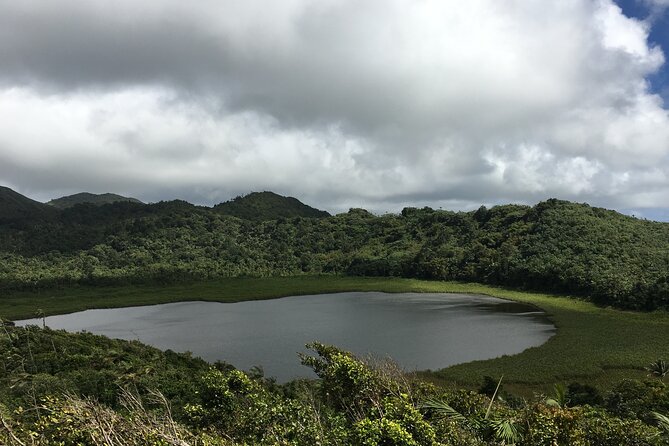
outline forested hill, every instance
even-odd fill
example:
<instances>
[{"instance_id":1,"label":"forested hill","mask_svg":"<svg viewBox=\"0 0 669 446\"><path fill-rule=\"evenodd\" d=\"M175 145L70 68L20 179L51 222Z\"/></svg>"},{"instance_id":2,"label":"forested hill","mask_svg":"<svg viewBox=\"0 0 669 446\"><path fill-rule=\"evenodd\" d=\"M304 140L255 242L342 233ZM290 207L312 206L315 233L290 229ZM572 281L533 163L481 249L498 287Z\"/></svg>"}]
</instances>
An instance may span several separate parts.
<instances>
[{"instance_id":1,"label":"forested hill","mask_svg":"<svg viewBox=\"0 0 669 446\"><path fill-rule=\"evenodd\" d=\"M121 196L113 193L95 194L84 192L80 193L55 199L51 200L46 204L61 209L66 209L79 204L88 203L98 205L120 202L127 202L140 203L142 202L134 198Z\"/></svg>"},{"instance_id":2,"label":"forested hill","mask_svg":"<svg viewBox=\"0 0 669 446\"><path fill-rule=\"evenodd\" d=\"M106 284L200 280L225 276L254 275L260 276L325 273L409 277L483 282L521 288L579 295L602 304L633 309L669 308L669 224L640 220L603 209L552 199L533 206L508 205L468 212L407 208L398 215L375 216L361 209L323 218L294 217L254 221L220 213L220 208L197 207L180 200L146 205L119 202L101 206L79 205L59 212L53 219L37 219L19 228L12 224L0 224L0 287L10 289L61 286L79 283Z\"/></svg>"},{"instance_id":3,"label":"forested hill","mask_svg":"<svg viewBox=\"0 0 669 446\"><path fill-rule=\"evenodd\" d=\"M254 192L244 196L239 196L230 201L222 203L214 207L214 210L222 214L258 221L265 220L270 220L283 217L294 217L321 218L331 216L326 211L322 211L309 206L292 197L286 197L270 192L267 191L263 192Z\"/></svg>"},{"instance_id":4,"label":"forested hill","mask_svg":"<svg viewBox=\"0 0 669 446\"><path fill-rule=\"evenodd\" d=\"M36 201L30 199L6 187L0 186L0 225L15 224L22 224L25 222L40 222L53 217L55 213L50 207Z\"/></svg>"}]
</instances>

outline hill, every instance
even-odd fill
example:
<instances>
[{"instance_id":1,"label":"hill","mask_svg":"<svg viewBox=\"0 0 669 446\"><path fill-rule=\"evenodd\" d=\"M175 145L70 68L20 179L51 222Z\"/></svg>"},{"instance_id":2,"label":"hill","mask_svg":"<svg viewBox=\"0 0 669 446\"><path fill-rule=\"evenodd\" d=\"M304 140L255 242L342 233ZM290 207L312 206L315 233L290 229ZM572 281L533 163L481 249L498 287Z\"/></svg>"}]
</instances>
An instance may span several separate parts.
<instances>
[{"instance_id":1,"label":"hill","mask_svg":"<svg viewBox=\"0 0 669 446\"><path fill-rule=\"evenodd\" d=\"M219 204L214 207L215 211L221 214L233 216L244 219L257 221L270 220L274 220L280 218L303 217L308 218L323 218L331 215L325 211L322 211L309 206L292 197L285 197L272 192L264 191L266 192L254 192L244 196L239 196L232 200Z\"/></svg>"},{"instance_id":2,"label":"hill","mask_svg":"<svg viewBox=\"0 0 669 446\"><path fill-rule=\"evenodd\" d=\"M47 204L59 209L66 209L74 206L78 204L88 203L97 205L101 205L119 202L129 202L143 204L140 200L111 193L97 194L84 192L51 200Z\"/></svg>"},{"instance_id":3,"label":"hill","mask_svg":"<svg viewBox=\"0 0 669 446\"><path fill-rule=\"evenodd\" d=\"M669 224L642 220L588 205L552 199L533 206L505 205L468 212L407 208L400 214L375 216L359 208L331 217L294 199L265 192L251 194L208 209L178 200L145 205L122 201L102 206L83 204L59 211L53 219L41 218L44 206L23 197L19 202L28 209L21 218L30 220L29 226L0 225L0 289L29 289L76 284L163 283L240 276L280 276L302 274L341 274L371 276L396 276L436 280L452 280L502 285L515 288L581 296L598 304L638 310L669 309ZM13 205L15 215L23 207Z\"/></svg>"},{"instance_id":4,"label":"hill","mask_svg":"<svg viewBox=\"0 0 669 446\"><path fill-rule=\"evenodd\" d=\"M52 218L56 213L52 208L22 195L6 187L0 186L0 224L11 224L38 223Z\"/></svg>"}]
</instances>

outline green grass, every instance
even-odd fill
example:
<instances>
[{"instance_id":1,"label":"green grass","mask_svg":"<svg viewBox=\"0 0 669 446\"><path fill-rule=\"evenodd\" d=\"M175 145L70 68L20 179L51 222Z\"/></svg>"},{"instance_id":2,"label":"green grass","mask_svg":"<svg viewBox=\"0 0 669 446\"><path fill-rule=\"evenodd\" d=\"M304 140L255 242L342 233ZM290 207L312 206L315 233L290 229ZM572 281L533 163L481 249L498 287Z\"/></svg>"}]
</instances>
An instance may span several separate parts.
<instances>
[{"instance_id":1,"label":"green grass","mask_svg":"<svg viewBox=\"0 0 669 446\"><path fill-rule=\"evenodd\" d=\"M380 291L393 292L414 291L412 283L420 284L422 282L389 278L369 278L326 276L296 276L292 277L258 278L229 278L212 281L187 284L165 285L149 285L102 287L78 287L38 292L16 292L0 297L0 317L12 320L35 317L38 310L42 311L47 315L62 314L94 308L113 308L157 304L190 300L228 302L268 299L296 295L317 294L350 291Z\"/></svg>"},{"instance_id":2,"label":"green grass","mask_svg":"<svg viewBox=\"0 0 669 446\"><path fill-rule=\"evenodd\" d=\"M459 365L422 375L438 381L445 380L466 386L475 386L486 375L497 377L503 375L508 389L545 390L552 383L577 381L589 383L604 387L625 377L645 377L644 366L661 357L667 358L669 334L669 314L665 312L637 313L597 307L592 304L571 298L515 291L476 284L422 281L409 279L320 276L301 276L286 278L238 278L191 284L162 286L84 287L38 293L16 293L0 298L0 318L15 319L35 317L38 308L47 315L72 312L92 308L107 308L154 304L188 300L196 300L230 302L273 298L290 295L350 291L479 293L532 304L544 310L558 327L557 334L542 346L531 348L519 354Z\"/></svg>"}]
</instances>

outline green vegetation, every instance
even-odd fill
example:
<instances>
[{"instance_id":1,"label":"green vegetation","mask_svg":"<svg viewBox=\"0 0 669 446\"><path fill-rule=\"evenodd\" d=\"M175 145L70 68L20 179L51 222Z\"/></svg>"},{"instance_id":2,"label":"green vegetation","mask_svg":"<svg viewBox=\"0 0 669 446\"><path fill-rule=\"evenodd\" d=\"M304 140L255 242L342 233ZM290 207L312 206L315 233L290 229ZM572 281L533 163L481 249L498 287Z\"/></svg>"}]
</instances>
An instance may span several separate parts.
<instances>
[{"instance_id":1,"label":"green vegetation","mask_svg":"<svg viewBox=\"0 0 669 446\"><path fill-rule=\"evenodd\" d=\"M141 204L141 201L133 198L110 193L98 194L84 192L51 200L47 204L59 209L66 209L74 206L78 204L90 203L96 205L101 205L119 202L132 202Z\"/></svg>"},{"instance_id":2,"label":"green vegetation","mask_svg":"<svg viewBox=\"0 0 669 446\"><path fill-rule=\"evenodd\" d=\"M606 387L623 378L642 378L650 373L644 368L657 361L657 356L666 351L666 341L669 337L669 314L664 312L640 313L597 307L591 303L571 298L501 289L484 285L395 278L375 278L320 276L299 276L280 278L234 278L190 284L177 284L168 286L146 285L115 287L85 287L37 293L21 292L0 300L0 316L9 319L34 318L38 309L47 314L70 312L91 308L126 307L188 300L197 295L197 300L229 302L254 299L265 299L291 295L351 291L420 292L448 292L484 294L529 303L546 311L558 328L558 333L542 346L528 349L521 354L483 361L476 361L425 374L425 378L439 382L453 382L470 387L476 386L484 376L504 376L508 387L529 395L534 390L547 392L555 382L568 383L574 381Z\"/></svg>"},{"instance_id":3,"label":"green vegetation","mask_svg":"<svg viewBox=\"0 0 669 446\"><path fill-rule=\"evenodd\" d=\"M0 225L5 225L9 229L14 229L18 226L25 226L27 222L38 223L43 222L55 216L56 212L52 209L42 203L32 200L6 187L0 186Z\"/></svg>"},{"instance_id":4,"label":"green vegetation","mask_svg":"<svg viewBox=\"0 0 669 446\"><path fill-rule=\"evenodd\" d=\"M506 290L494 291L486 287L471 286L470 290L534 304L543 309L550 315L558 329L556 334L541 346L528 349L518 355L506 356L491 360L467 363L436 372L438 376L446 380L466 384L482 375L505 376L506 383L513 383L516 388L547 389L540 383L570 382L575 381L607 387L617 380L624 378L640 378L649 374L644 367L657 359L658 352L666 352L666 341L669 337L669 316L666 312L642 313L599 308L588 302L547 295L529 294Z\"/></svg>"},{"instance_id":5,"label":"green vegetation","mask_svg":"<svg viewBox=\"0 0 669 446\"><path fill-rule=\"evenodd\" d=\"M228 277L250 276L261 277L306 274L344 274L356 276L400 277L485 283L536 291L577 295L601 305L636 310L650 310L669 307L669 224L643 221L606 210L552 199L532 207L511 205L466 212L405 208L400 215L375 216L358 208L344 214L320 218L302 218L306 205L269 193L260 193L234 200L211 209L177 201L143 205L125 202L103 205L79 204L43 221L29 219L0 226L0 291L31 290L76 285L110 285L182 283ZM245 218L228 216L226 211Z\"/></svg>"},{"instance_id":6,"label":"green vegetation","mask_svg":"<svg viewBox=\"0 0 669 446\"><path fill-rule=\"evenodd\" d=\"M182 284L158 285L136 285L101 287L91 286L82 286L37 292L33 291L12 292L0 299L0 317L11 320L33 318L38 308L46 315L69 313L94 308L117 308L142 305L148 305L191 300L195 297L201 301L233 302L268 299L296 295L319 294L352 291L413 292L479 292L480 286L473 284L463 284L452 282L435 282L396 278L353 277L328 275L316 276L301 275L292 277L242 278L227 278L208 281ZM485 287L492 294L496 289Z\"/></svg>"},{"instance_id":7,"label":"green vegetation","mask_svg":"<svg viewBox=\"0 0 669 446\"><path fill-rule=\"evenodd\" d=\"M222 363L207 367L186 355L158 351L135 342L115 341L88 334L71 334L32 327L25 329L6 327L0 334L3 355L0 359L0 443L10 445L243 445L300 445L475 446L514 444L520 446L565 445L592 446L629 445L658 446L666 443L666 414L669 407L669 389L658 381L621 381L596 404L574 404L568 391L562 405L551 404L543 394L528 400L519 399L497 386L491 396L454 388L439 388L398 370L391 362L369 363L335 347L316 343L309 345L315 355L301 355L302 364L313 369L320 379L315 381L299 380L281 386L257 373L244 373Z\"/></svg>"},{"instance_id":8,"label":"green vegetation","mask_svg":"<svg viewBox=\"0 0 669 446\"><path fill-rule=\"evenodd\" d=\"M298 200L292 197L286 197L270 192L267 191L263 192L254 192L244 196L239 196L232 200L214 206L213 210L221 214L237 217L243 219L258 221L297 217L312 218L322 218L329 217L330 213L313 208L302 203Z\"/></svg>"},{"instance_id":9,"label":"green vegetation","mask_svg":"<svg viewBox=\"0 0 669 446\"><path fill-rule=\"evenodd\" d=\"M8 189L0 187L0 318L13 319L96 308L163 303L193 299L227 302L342 291L431 292L481 293L529 303L547 311L559 330L547 343L519 354L408 375L387 364L368 364L335 347L313 344L314 356L301 358L321 379L279 385L254 371L247 374L221 362L212 366L186 355L89 335L0 325L0 444L202 444L503 445L659 445L668 442L669 391L663 381L668 371L665 355L669 326L669 266L669 225L636 219L585 205L550 199L533 207L509 205L463 213L407 208L399 215L375 216L359 208L334 217L272 193L252 194L210 209L175 200L147 205L127 201L100 205L82 203L60 210L28 199Z\"/></svg>"}]
</instances>

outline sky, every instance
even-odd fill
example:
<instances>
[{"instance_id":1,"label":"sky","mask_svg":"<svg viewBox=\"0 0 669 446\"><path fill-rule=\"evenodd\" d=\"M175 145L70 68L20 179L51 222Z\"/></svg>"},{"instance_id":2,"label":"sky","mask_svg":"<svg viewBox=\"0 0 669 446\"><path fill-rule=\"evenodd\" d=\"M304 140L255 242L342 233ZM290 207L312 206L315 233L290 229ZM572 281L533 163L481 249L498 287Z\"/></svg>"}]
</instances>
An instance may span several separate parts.
<instances>
[{"instance_id":1,"label":"sky","mask_svg":"<svg viewBox=\"0 0 669 446\"><path fill-rule=\"evenodd\" d=\"M504 203L533 204L552 197L606 207L647 219L669 220L669 0L467 0L244 0L156 1L0 0L0 183L41 202L80 191L118 193L150 202L179 198L198 204L212 205L252 191L272 190L334 213L361 206L377 213L398 212L406 206L467 210Z\"/></svg>"}]
</instances>

